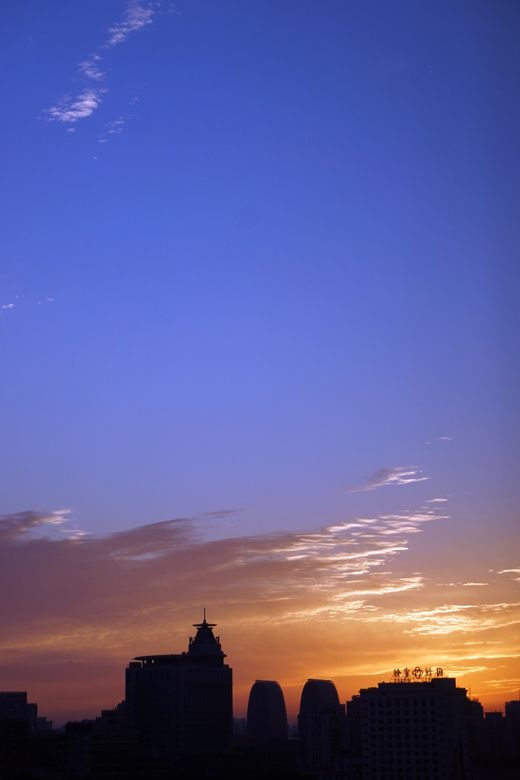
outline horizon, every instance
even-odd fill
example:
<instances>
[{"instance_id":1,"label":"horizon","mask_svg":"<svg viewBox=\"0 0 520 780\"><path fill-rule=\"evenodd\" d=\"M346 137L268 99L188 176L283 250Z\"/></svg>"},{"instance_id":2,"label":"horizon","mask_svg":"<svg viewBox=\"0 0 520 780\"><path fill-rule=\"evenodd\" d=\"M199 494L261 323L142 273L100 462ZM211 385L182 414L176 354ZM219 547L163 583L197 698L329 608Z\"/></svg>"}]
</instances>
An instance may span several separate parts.
<instances>
[{"instance_id":1,"label":"horizon","mask_svg":"<svg viewBox=\"0 0 520 780\"><path fill-rule=\"evenodd\" d=\"M345 696L334 677L311 675L299 682L288 685L276 679L283 692L287 710L288 725L293 728L297 723L301 693L306 682L311 679L327 679L333 682L338 691L340 702L348 702L363 689L376 688L381 684L391 683L396 685L409 683L416 684L437 679L453 679L458 688L465 689L469 699L480 701L480 698L442 667L438 667L433 664L429 664L430 676L422 678L428 666L423 669L418 665L408 667L404 665L386 670L386 676L382 672L363 675L364 684L360 683L357 690L352 691L353 682L343 684L348 687L349 693ZM87 713L79 708L69 717L59 710L43 715L39 703L27 692L28 701L38 704L39 717L45 717L53 722L53 728L61 728L69 721L91 720L100 715L102 710L111 710L124 701L124 670L130 661L140 657L135 655L130 658L122 669L120 685L122 695L119 701L103 705L97 710L90 709ZM233 701L233 717L238 719L246 718L249 693L254 683L259 680L275 679L271 677L261 676L241 686L241 702L237 711ZM485 712L504 712L508 701L520 700L520 690L517 697L505 700L500 704L498 699L491 701L488 706L481 702ZM227 664L235 671L224 648L222 648ZM184 655L185 650L181 648L171 653ZM415 667L420 669L421 677L414 676ZM361 679L360 675L346 675L347 678ZM404 676L396 680L396 669ZM404 678L405 668L408 668L409 676ZM220 625L209 623L212 628ZM206 620L206 608L204 608L204 620ZM185 647L189 646L187 637ZM144 655L155 655L150 652ZM233 681L233 688L237 687ZM191 626L197 627L198 623ZM286 690L290 691L289 697ZM220 640L219 634L216 639Z\"/></svg>"}]
</instances>

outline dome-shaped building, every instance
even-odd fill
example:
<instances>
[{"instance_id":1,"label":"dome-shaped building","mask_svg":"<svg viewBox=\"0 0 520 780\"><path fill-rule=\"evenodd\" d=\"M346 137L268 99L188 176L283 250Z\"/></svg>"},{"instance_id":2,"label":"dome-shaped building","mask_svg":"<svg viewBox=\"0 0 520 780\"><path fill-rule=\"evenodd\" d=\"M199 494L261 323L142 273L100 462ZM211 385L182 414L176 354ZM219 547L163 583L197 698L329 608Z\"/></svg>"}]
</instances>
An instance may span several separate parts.
<instances>
[{"instance_id":1,"label":"dome-shaped building","mask_svg":"<svg viewBox=\"0 0 520 780\"><path fill-rule=\"evenodd\" d=\"M344 719L344 707L340 705L338 693L333 682L329 680L309 679L304 686L302 693L298 718L298 728L301 752L309 770L332 768L334 757L341 753L342 731L342 723Z\"/></svg>"},{"instance_id":2,"label":"dome-shaped building","mask_svg":"<svg viewBox=\"0 0 520 780\"><path fill-rule=\"evenodd\" d=\"M332 681L319 679L309 679L306 683L302 691L300 706L300 716L323 714L327 713L331 714L335 714L340 703L336 687Z\"/></svg>"},{"instance_id":3,"label":"dome-shaped building","mask_svg":"<svg viewBox=\"0 0 520 780\"><path fill-rule=\"evenodd\" d=\"M276 749L284 746L288 736L288 726L285 702L282 689L276 681L257 680L252 687L249 697L247 713L247 735L252 743L259 749Z\"/></svg>"}]
</instances>

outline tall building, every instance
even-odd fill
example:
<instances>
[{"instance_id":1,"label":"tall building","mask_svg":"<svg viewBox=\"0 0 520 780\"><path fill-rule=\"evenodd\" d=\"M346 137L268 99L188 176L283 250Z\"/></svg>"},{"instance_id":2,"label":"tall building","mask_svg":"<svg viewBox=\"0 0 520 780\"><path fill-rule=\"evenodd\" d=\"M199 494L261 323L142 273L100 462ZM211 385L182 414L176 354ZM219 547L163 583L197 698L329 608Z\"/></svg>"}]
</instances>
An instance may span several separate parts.
<instances>
[{"instance_id":1,"label":"tall building","mask_svg":"<svg viewBox=\"0 0 520 780\"><path fill-rule=\"evenodd\" d=\"M363 780L458 780L464 777L468 780L473 777L468 747L468 728L470 705L465 689L456 687L456 679L440 677L424 681L379 683L378 687L361 689L360 694Z\"/></svg>"},{"instance_id":2,"label":"tall building","mask_svg":"<svg viewBox=\"0 0 520 780\"><path fill-rule=\"evenodd\" d=\"M288 738L288 726L285 702L282 689L276 681L257 680L253 685L249 696L247 714L247 736L255 747L265 750L275 750L285 746Z\"/></svg>"},{"instance_id":3,"label":"tall building","mask_svg":"<svg viewBox=\"0 0 520 780\"><path fill-rule=\"evenodd\" d=\"M302 691L298 721L298 729L302 755L305 767L310 770L331 769L336 765L343 752L343 745L345 738L346 722L344 705L340 704L338 694L334 683L330 680L308 679Z\"/></svg>"},{"instance_id":4,"label":"tall building","mask_svg":"<svg viewBox=\"0 0 520 780\"><path fill-rule=\"evenodd\" d=\"M230 751L232 742L232 670L224 661L225 657L219 639L213 632L214 624L208 624L205 618L202 622L193 626L198 629L194 639L190 637L187 651L177 654L140 656L131 661L126 671L126 704L130 728L137 730L140 734L142 759L150 767L169 767L182 754L215 754Z\"/></svg>"}]
</instances>

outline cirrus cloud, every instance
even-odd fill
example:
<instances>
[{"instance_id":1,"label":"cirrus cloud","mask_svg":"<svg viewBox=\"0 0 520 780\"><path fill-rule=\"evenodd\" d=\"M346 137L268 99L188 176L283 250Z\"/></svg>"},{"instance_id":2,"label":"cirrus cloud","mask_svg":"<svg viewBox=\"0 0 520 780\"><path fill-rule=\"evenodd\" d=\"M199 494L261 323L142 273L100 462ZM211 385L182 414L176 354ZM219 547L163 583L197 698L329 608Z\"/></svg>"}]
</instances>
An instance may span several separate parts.
<instances>
[{"instance_id":1,"label":"cirrus cloud","mask_svg":"<svg viewBox=\"0 0 520 780\"><path fill-rule=\"evenodd\" d=\"M144 3L139 0L130 0L126 8L123 21L116 23L108 30L109 36L96 52L92 53L83 61L79 63L78 69L85 84L84 89L74 97L68 94L62 96L56 105L44 110L48 121L58 121L66 123L74 123L91 115L102 102L101 96L109 90L94 86L105 79L107 73L99 66L103 58L98 52L103 50L110 49L126 40L131 33L139 31L147 25L152 23L155 12L149 3Z\"/></svg>"},{"instance_id":2,"label":"cirrus cloud","mask_svg":"<svg viewBox=\"0 0 520 780\"><path fill-rule=\"evenodd\" d=\"M414 466L405 467L397 466L378 469L367 478L363 486L347 488L346 492L354 492L369 491L385 485L402 485L425 481L430 478L426 476L420 476L422 470Z\"/></svg>"},{"instance_id":3,"label":"cirrus cloud","mask_svg":"<svg viewBox=\"0 0 520 780\"><path fill-rule=\"evenodd\" d=\"M219 518L245 510L225 509L192 518L177 518L104 535L87 535L75 526L71 511L63 509L44 515L32 511L0 517L0 610L3 618L0 645L0 686L26 689L31 681L31 694L53 717L87 717L123 697L123 665L135 655L151 652L178 652L184 648L189 627L206 606L224 634L225 648L235 672L237 709L244 708L250 686L268 667L286 689L289 708L296 708L302 682L309 676L350 676L349 696L367 682L355 676L393 668L394 660L414 651L433 660L449 657L451 637L480 638L482 628L501 644L493 653L510 654L510 636L517 633L518 605L506 600L508 577L504 577L503 597L495 604L447 603L445 593L432 586L432 572L420 572L412 555L411 540L445 515L423 510L354 518L301 532L270 532L252 536L218 537ZM479 675L485 681L489 661L483 661ZM471 587L466 592L475 594L482 589ZM481 656L490 651L482 644Z\"/></svg>"}]
</instances>

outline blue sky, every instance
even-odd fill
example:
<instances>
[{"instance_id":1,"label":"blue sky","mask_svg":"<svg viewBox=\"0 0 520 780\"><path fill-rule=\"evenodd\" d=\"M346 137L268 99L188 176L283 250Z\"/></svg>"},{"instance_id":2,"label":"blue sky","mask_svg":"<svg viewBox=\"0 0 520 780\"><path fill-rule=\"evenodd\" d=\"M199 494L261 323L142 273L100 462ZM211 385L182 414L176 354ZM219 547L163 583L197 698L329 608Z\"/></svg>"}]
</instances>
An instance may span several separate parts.
<instances>
[{"instance_id":1,"label":"blue sky","mask_svg":"<svg viewBox=\"0 0 520 780\"><path fill-rule=\"evenodd\" d=\"M2 5L0 30L3 89L0 267L1 512L7 516L26 511L63 519L64 534L105 534L178 518L207 518L209 536L224 537L313 529L357 518L416 512L434 498L446 498L438 524L427 524L402 559L402 569L455 567L464 550L480 569L518 566L518 431L519 58L516 38L520 14L516 3L299 0L188 0L177 2L19 0Z\"/></svg>"}]
</instances>

